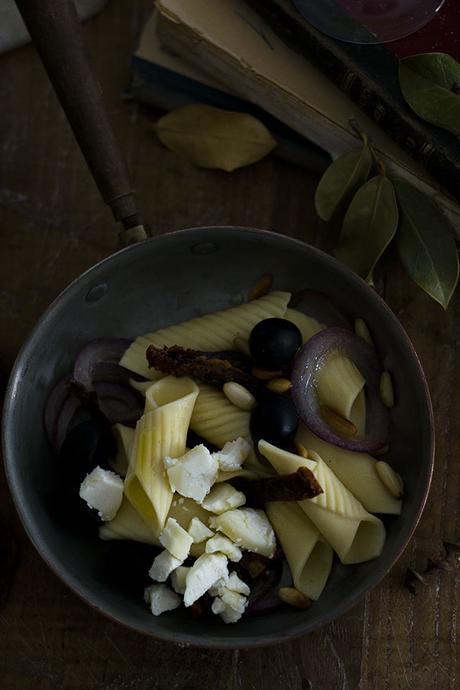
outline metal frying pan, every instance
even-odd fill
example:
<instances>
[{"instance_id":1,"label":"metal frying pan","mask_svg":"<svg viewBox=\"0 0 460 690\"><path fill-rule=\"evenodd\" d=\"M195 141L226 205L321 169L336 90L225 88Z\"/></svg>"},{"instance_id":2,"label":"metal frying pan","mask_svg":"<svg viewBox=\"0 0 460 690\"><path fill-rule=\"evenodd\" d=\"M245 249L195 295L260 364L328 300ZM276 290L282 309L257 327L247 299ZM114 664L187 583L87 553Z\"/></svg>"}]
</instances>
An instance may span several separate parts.
<instances>
[{"instance_id":1,"label":"metal frying pan","mask_svg":"<svg viewBox=\"0 0 460 690\"><path fill-rule=\"evenodd\" d=\"M260 230L236 227L191 229L132 244L93 267L72 283L47 310L19 354L11 376L5 406L3 436L6 471L11 491L26 531L44 559L73 590L101 612L137 630L172 641L214 647L244 647L268 644L311 631L348 609L389 570L406 545L420 517L427 496L433 465L433 419L426 381L413 348L400 325L383 301L360 279L330 257L298 241ZM266 271L275 275L275 288L298 290L306 287L327 293L352 315L364 317L375 336L386 367L391 369L398 398L393 414L393 455L404 460L398 469L402 472L407 490L402 518L388 521L385 551L379 559L355 567L337 565L322 598L306 613L282 608L262 617L245 617L235 626L224 626L217 621L192 618L182 609L154 619L142 602L142 593L108 585L104 572L104 549L96 534L90 536L61 524L52 503L56 469L42 426L43 408L50 388L71 366L80 347L93 338L104 336L129 337L229 305L233 296L248 288ZM99 89L84 58L80 29L71 0L18 0L18 5L29 28L102 195L123 227L119 236L125 245L145 238L124 162L103 108Z\"/></svg>"}]
</instances>

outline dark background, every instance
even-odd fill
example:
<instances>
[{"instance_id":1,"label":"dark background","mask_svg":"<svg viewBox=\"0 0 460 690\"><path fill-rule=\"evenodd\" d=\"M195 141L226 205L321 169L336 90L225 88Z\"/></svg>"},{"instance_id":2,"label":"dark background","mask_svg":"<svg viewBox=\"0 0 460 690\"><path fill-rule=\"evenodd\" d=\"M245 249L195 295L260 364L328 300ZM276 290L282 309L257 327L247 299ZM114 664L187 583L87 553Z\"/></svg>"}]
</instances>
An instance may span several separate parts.
<instances>
[{"instance_id":1,"label":"dark background","mask_svg":"<svg viewBox=\"0 0 460 690\"><path fill-rule=\"evenodd\" d=\"M394 257L386 262L386 300L405 326L420 356L430 384L437 423L437 461L428 506L412 542L395 568L365 600L342 618L309 637L277 647L251 651L215 652L175 647L136 634L110 622L85 605L51 573L27 540L13 508L3 473L0 478L0 688L27 690L83 689L126 690L321 690L382 689L453 690L459 686L457 599L460 595L458 572L436 572L414 598L402 585L407 565L424 568L427 557L440 555L442 539L454 540L459 535L459 443L458 425L460 366L455 352L459 342L460 302L457 295L446 313L405 278ZM0 337L0 368L3 385L21 344L50 301L75 277L116 248L116 228L101 201L34 50L29 46L0 58L0 307L2 315ZM110 115L127 157L146 219L157 233L194 225L236 224L274 229L328 250L333 246L338 228L318 222L312 204L317 177L271 157L251 167L231 174L198 170L166 150L156 141L152 126L156 114L119 97L129 82L129 57L151 4L145 0L111 0L106 10L83 28L92 63L102 84ZM7 556L15 546L19 555L16 562Z\"/></svg>"}]
</instances>

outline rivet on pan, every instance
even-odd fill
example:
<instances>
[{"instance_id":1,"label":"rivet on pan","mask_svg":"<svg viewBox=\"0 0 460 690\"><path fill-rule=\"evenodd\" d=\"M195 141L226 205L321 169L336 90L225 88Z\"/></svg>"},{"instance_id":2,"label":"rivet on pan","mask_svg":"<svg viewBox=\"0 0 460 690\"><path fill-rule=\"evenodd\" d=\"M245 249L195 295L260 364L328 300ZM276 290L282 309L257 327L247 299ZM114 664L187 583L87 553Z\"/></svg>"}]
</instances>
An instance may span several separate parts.
<instances>
[{"instance_id":1,"label":"rivet on pan","mask_svg":"<svg viewBox=\"0 0 460 690\"><path fill-rule=\"evenodd\" d=\"M85 299L87 302L92 303L99 301L103 297L105 296L108 291L108 286L106 283L102 283L91 288L87 293Z\"/></svg>"},{"instance_id":2,"label":"rivet on pan","mask_svg":"<svg viewBox=\"0 0 460 690\"><path fill-rule=\"evenodd\" d=\"M217 252L217 247L215 243L209 242L204 242L193 245L191 248L191 252L194 254L201 255L211 254Z\"/></svg>"}]
</instances>

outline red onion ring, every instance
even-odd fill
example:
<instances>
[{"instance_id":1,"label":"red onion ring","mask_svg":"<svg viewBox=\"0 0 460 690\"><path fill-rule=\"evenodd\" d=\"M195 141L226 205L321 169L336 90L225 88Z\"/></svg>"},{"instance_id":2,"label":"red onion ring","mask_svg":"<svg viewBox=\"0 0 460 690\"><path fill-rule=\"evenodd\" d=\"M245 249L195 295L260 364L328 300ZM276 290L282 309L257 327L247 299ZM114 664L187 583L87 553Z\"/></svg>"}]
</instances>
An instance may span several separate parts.
<instances>
[{"instance_id":1,"label":"red onion ring","mask_svg":"<svg viewBox=\"0 0 460 690\"><path fill-rule=\"evenodd\" d=\"M301 419L311 431L324 440L334 445L356 452L373 452L381 449L388 444L389 434L389 413L381 400L379 388L380 384L381 368L375 350L351 331L340 328L328 328L318 333L307 341L295 357L292 373L292 398ZM358 438L343 436L329 426L322 417L315 384L316 374L332 352L337 350L354 362L366 381L367 426L365 436Z\"/></svg>"},{"instance_id":2,"label":"red onion ring","mask_svg":"<svg viewBox=\"0 0 460 690\"><path fill-rule=\"evenodd\" d=\"M112 367L118 367L120 372L120 379L126 370L118 366L118 362L131 343L129 339L105 338L101 338L92 341L85 346L79 353L75 362L73 373L73 379L88 391L94 390L94 380L101 380L101 370L107 369L108 365L111 364L111 372L110 379L112 382L114 373Z\"/></svg>"},{"instance_id":3,"label":"red onion ring","mask_svg":"<svg viewBox=\"0 0 460 690\"><path fill-rule=\"evenodd\" d=\"M58 452L65 438L69 424L75 413L80 406L80 402L75 396L69 386L71 380L68 376L61 379L52 390L47 400L44 413L44 424L47 436L54 450Z\"/></svg>"}]
</instances>

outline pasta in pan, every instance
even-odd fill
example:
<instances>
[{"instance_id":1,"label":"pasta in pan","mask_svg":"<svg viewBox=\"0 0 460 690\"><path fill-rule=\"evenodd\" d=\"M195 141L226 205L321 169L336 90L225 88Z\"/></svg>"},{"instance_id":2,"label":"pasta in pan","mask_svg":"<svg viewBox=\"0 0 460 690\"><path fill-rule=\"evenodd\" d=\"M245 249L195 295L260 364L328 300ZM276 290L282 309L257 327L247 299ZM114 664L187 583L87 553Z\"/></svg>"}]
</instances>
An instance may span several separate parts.
<instances>
[{"instance_id":1,"label":"pasta in pan","mask_svg":"<svg viewBox=\"0 0 460 690\"><path fill-rule=\"evenodd\" d=\"M138 417L135 430L109 419L118 450L88 474L80 486L80 495L102 520L98 536L106 541L133 540L153 546L156 554L148 574L154 584L145 589L145 599L155 616L180 604L180 593L185 607L209 608L227 623L236 623L247 607L256 606L265 582L274 583L280 601L305 609L324 592L335 560L355 565L379 557L385 544L385 525L374 513L398 515L401 511L402 480L386 462L377 462L368 452L388 446L388 408L394 396L381 394L382 371L376 351L347 328L323 326L317 319L289 307L290 292L273 292L240 306L205 315L138 337L121 356L119 372L125 386L126 424ZM124 341L110 342L111 352L123 352ZM146 378L127 382L126 368ZM139 419L138 403L134 389L144 397L143 413ZM147 354L158 371L149 368L146 350L152 343L156 348ZM113 362L97 372L116 374ZM96 407L98 424L105 426L101 410Z\"/></svg>"}]
</instances>

